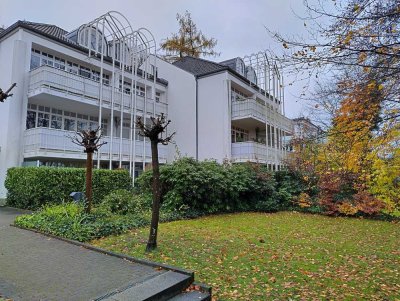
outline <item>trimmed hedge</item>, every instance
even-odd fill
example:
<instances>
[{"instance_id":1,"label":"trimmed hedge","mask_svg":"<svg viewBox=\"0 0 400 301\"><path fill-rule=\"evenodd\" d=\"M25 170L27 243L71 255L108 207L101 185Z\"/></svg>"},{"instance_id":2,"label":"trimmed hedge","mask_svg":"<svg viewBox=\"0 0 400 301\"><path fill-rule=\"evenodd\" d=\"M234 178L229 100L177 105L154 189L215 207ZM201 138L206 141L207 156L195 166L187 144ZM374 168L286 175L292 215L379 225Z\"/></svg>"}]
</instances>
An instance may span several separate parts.
<instances>
[{"instance_id":1,"label":"trimmed hedge","mask_svg":"<svg viewBox=\"0 0 400 301\"><path fill-rule=\"evenodd\" d=\"M42 167L16 167L8 169L5 185L8 191L7 198L7 205L19 208L28 209L36 209L50 203L57 204L70 200L69 194L74 191L85 191L85 169L81 168L64 168ZM93 170L93 203L100 203L104 197L113 191L120 189L131 189L131 179L128 171L124 170Z\"/></svg>"}]
</instances>

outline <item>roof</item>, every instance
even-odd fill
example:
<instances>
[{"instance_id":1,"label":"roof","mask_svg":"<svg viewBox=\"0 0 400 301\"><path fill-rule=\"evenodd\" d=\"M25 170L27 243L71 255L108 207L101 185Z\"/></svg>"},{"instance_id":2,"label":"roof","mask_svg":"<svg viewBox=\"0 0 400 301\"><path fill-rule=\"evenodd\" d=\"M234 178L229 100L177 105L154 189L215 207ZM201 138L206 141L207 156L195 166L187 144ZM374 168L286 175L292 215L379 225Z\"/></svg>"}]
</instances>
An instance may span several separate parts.
<instances>
[{"instance_id":1,"label":"roof","mask_svg":"<svg viewBox=\"0 0 400 301\"><path fill-rule=\"evenodd\" d=\"M207 76L216 73L223 71L227 71L239 78L244 82L256 89L264 93L264 91L244 76L240 74L234 69L229 66L225 65L237 59L237 58L232 59L221 63L212 62L204 59L187 56L173 63L173 65L190 73L197 77Z\"/></svg>"},{"instance_id":2,"label":"roof","mask_svg":"<svg viewBox=\"0 0 400 301\"><path fill-rule=\"evenodd\" d=\"M87 53L88 50L84 47L81 46L77 43L71 40L66 37L67 31L55 25L42 23L38 23L26 21L21 21L21 20L4 29L0 29L0 40L5 36L19 27L21 27L29 30L56 41L59 42L83 52ZM166 86L169 83L165 79L157 78L157 82L162 84ZM104 57L106 61L110 61L111 58ZM140 70L138 70L140 76Z\"/></svg>"},{"instance_id":3,"label":"roof","mask_svg":"<svg viewBox=\"0 0 400 301\"><path fill-rule=\"evenodd\" d=\"M238 58L231 58L233 59L226 60L219 63L219 64L230 67L232 70L236 70L236 62Z\"/></svg>"},{"instance_id":4,"label":"roof","mask_svg":"<svg viewBox=\"0 0 400 301\"><path fill-rule=\"evenodd\" d=\"M173 63L175 66L180 68L196 76L199 76L211 73L214 73L227 70L229 69L229 67L210 61L199 58L192 57L188 56L186 56Z\"/></svg>"}]
</instances>

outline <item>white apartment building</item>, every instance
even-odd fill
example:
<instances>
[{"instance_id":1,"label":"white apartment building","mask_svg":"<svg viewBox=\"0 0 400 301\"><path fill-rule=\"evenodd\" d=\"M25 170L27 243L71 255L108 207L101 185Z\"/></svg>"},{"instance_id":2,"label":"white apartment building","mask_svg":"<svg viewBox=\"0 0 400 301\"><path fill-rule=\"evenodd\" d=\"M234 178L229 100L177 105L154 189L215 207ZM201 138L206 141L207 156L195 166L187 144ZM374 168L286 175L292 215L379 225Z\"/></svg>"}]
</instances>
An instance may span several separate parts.
<instances>
[{"instance_id":1,"label":"white apartment building","mask_svg":"<svg viewBox=\"0 0 400 301\"><path fill-rule=\"evenodd\" d=\"M283 80L276 66L268 62L264 54L259 53L243 59L237 58L218 63L198 58L185 57L171 65L162 61L158 63L158 75L169 80L168 91L168 107L172 130L176 132L175 140L181 155L193 157L201 160L213 158L220 162L226 160L230 162L256 162L268 165L271 170L279 170L283 165L282 161L289 149L287 143L292 133L292 125L291 120L284 116L284 105ZM171 151L168 160L173 160Z\"/></svg>"},{"instance_id":2,"label":"white apartment building","mask_svg":"<svg viewBox=\"0 0 400 301\"><path fill-rule=\"evenodd\" d=\"M151 162L150 143L137 133L135 123L137 115L147 119L164 114L172 121L170 131L176 131L176 145L159 146L159 157L161 164L175 159L178 150L181 155L202 159L228 160L232 162L252 161L267 164L273 169L279 169L287 149L284 141L291 133L291 121L284 116L283 80L276 70L260 72L261 65L254 65L250 56L247 64L239 58L220 63L187 57L173 64L168 63L156 57L156 42L152 34L146 29L133 29L127 19L117 12L110 12L69 32L53 25L23 21L19 21L0 32L0 64L2 68L0 87L5 89L15 82L17 86L13 91L13 96L0 105L0 199L6 196L4 184L7 169L14 166L83 166L86 156L80 147L72 143L71 138L76 131L100 127L107 143L100 150L95 158L95 167L100 168L126 168L135 176Z\"/></svg>"}]
</instances>

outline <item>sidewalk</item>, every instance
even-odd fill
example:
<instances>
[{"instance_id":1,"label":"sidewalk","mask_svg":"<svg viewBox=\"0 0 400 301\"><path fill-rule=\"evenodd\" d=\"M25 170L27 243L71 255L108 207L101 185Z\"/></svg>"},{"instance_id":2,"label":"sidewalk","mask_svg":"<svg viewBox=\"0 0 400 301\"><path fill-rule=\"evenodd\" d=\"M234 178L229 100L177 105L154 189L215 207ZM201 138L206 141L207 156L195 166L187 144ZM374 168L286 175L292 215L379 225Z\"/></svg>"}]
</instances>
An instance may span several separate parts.
<instances>
[{"instance_id":1,"label":"sidewalk","mask_svg":"<svg viewBox=\"0 0 400 301\"><path fill-rule=\"evenodd\" d=\"M176 273L137 263L133 263L116 257L110 256L93 251L62 241L29 231L23 230L9 226L20 211L0 206L0 294L15 300L91 300L103 297L119 288L131 287L139 283L143 284L163 274Z\"/></svg>"}]
</instances>

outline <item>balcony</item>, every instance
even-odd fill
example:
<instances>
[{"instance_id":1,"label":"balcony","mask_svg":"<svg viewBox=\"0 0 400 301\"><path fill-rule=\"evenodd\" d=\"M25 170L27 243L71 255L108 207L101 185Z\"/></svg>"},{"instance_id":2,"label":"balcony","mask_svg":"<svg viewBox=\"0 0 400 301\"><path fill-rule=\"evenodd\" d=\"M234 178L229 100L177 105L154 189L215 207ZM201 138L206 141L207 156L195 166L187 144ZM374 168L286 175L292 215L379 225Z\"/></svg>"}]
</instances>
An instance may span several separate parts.
<instances>
[{"instance_id":1,"label":"balcony","mask_svg":"<svg viewBox=\"0 0 400 301\"><path fill-rule=\"evenodd\" d=\"M267 122L284 130L285 132L290 133L293 131L292 121L288 118L281 114L271 109L268 109L266 106L252 98L247 98L242 100L234 100L232 103L232 120L240 121L243 126L261 126Z\"/></svg>"},{"instance_id":2,"label":"balcony","mask_svg":"<svg viewBox=\"0 0 400 301\"><path fill-rule=\"evenodd\" d=\"M36 96L40 96L46 94L78 101L98 106L100 95L100 83L82 76L73 74L66 71L48 66L42 66L31 71L28 91L28 97L32 98ZM128 92L122 92L117 88L113 88L103 84L102 94L103 106L110 108L113 91L114 91L114 109L120 110L122 101L124 110L130 112L134 106L135 96ZM155 102L151 99L147 98L146 109L149 114L153 114L155 108L155 114L167 113L167 103ZM136 95L136 108L143 112L145 106L144 97Z\"/></svg>"},{"instance_id":3,"label":"balcony","mask_svg":"<svg viewBox=\"0 0 400 301\"><path fill-rule=\"evenodd\" d=\"M266 118L265 117L265 113L266 107L262 104L251 98L245 98L247 99L240 100L236 100L232 102L232 119L234 120L236 119L253 118L265 123Z\"/></svg>"},{"instance_id":4,"label":"balcony","mask_svg":"<svg viewBox=\"0 0 400 301\"><path fill-rule=\"evenodd\" d=\"M72 132L46 128L35 128L24 131L24 158L43 157L49 157L71 159L85 159L86 155L83 151L82 147L74 144L68 136L75 134ZM122 161L129 161L130 155L131 140L123 138L121 146ZM99 151L102 160L109 160L109 154L111 146L111 137L104 137L103 141L107 142L107 144L102 146ZM119 160L121 138L115 137L112 144L112 158L115 162ZM136 161L143 161L143 141L136 141ZM167 147L159 144L159 158L161 163L165 163L167 155ZM146 161L151 161L151 154L150 143L146 142L145 147Z\"/></svg>"},{"instance_id":5,"label":"balcony","mask_svg":"<svg viewBox=\"0 0 400 301\"><path fill-rule=\"evenodd\" d=\"M248 162L267 163L279 161L283 158L279 150L274 148L268 147L264 144L250 141L240 142L232 143L232 150L231 148L232 160L235 162Z\"/></svg>"}]
</instances>

